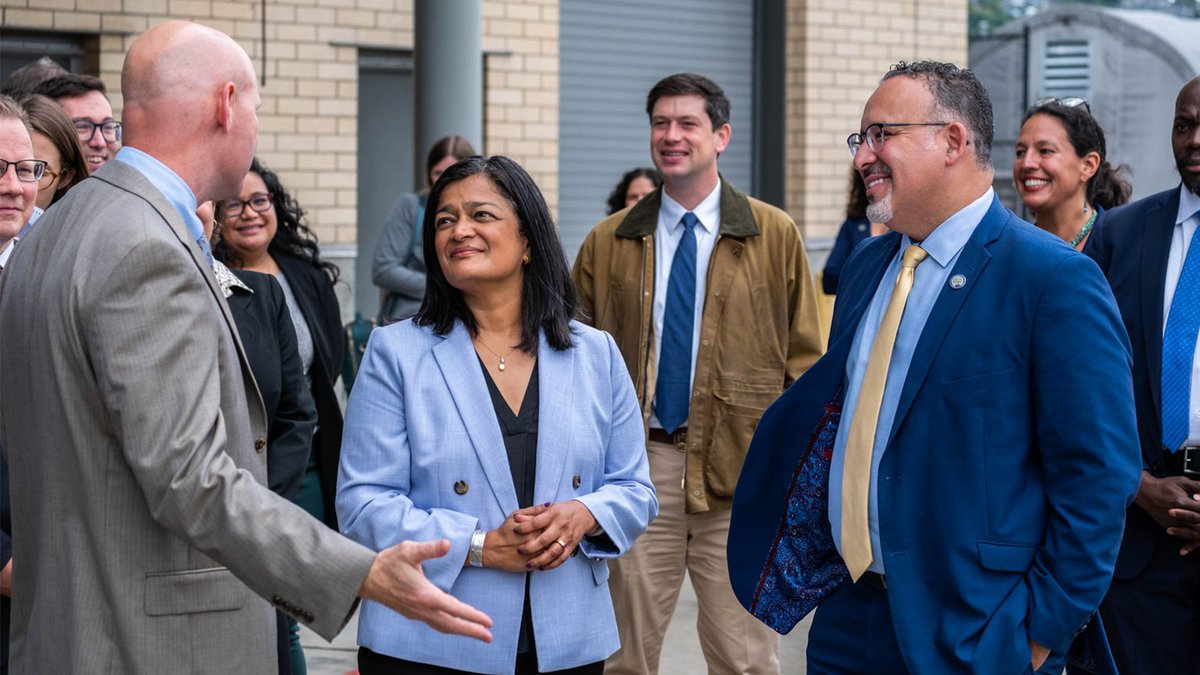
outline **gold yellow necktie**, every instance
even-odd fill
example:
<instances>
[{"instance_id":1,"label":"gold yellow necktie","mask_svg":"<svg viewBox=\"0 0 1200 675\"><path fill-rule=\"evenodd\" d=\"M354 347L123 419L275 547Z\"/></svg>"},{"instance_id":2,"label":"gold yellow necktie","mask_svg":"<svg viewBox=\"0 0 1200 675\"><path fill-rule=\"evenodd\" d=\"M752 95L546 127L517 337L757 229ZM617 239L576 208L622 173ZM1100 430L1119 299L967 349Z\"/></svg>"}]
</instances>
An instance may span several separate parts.
<instances>
[{"instance_id":1,"label":"gold yellow necktie","mask_svg":"<svg viewBox=\"0 0 1200 675\"><path fill-rule=\"evenodd\" d=\"M851 423L845 450L841 502L841 541L843 557L853 580L857 581L872 563L872 554L868 520L868 502L874 441L892 352L908 296L914 284L915 269L927 256L926 250L911 244L904 252L900 271L888 306L877 329Z\"/></svg>"}]
</instances>

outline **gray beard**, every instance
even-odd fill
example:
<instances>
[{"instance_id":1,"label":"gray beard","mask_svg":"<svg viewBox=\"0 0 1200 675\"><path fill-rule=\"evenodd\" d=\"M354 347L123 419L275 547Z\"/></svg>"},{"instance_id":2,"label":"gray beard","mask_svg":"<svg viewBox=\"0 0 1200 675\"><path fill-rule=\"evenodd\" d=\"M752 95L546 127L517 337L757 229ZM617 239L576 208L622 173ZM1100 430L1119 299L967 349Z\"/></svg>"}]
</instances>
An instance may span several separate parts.
<instances>
[{"instance_id":1,"label":"gray beard","mask_svg":"<svg viewBox=\"0 0 1200 675\"><path fill-rule=\"evenodd\" d=\"M886 224L891 222L893 218L892 207L889 195L880 200L869 203L866 209L866 214L870 222Z\"/></svg>"}]
</instances>

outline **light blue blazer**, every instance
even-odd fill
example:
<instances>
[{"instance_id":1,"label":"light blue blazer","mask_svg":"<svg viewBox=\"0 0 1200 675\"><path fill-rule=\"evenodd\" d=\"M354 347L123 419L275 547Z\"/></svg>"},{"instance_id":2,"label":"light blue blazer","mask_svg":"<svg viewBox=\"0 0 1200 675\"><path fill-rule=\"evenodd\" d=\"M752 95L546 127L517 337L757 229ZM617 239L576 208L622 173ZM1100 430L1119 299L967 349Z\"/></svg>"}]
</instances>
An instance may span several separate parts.
<instances>
[{"instance_id":1,"label":"light blue blazer","mask_svg":"<svg viewBox=\"0 0 1200 675\"><path fill-rule=\"evenodd\" d=\"M527 574L464 566L473 530L496 528L518 505L500 429L469 332L459 323L444 337L408 320L373 331L347 409L336 502L340 525L347 536L377 551L405 540L450 540L449 555L423 563L424 572L434 584L490 615L494 622L492 644L441 634L378 604L364 601L359 621L358 643L376 652L415 661L483 673L513 673ZM539 667L549 672L602 660L620 647L607 582L607 560L627 551L657 513L657 501L649 476L641 412L623 359L610 335L574 322L575 347L562 351L553 350L542 335L538 351L539 417L535 503L577 499L589 509L607 536L581 541L580 552L554 571L532 573L530 583L531 612Z\"/></svg>"}]
</instances>

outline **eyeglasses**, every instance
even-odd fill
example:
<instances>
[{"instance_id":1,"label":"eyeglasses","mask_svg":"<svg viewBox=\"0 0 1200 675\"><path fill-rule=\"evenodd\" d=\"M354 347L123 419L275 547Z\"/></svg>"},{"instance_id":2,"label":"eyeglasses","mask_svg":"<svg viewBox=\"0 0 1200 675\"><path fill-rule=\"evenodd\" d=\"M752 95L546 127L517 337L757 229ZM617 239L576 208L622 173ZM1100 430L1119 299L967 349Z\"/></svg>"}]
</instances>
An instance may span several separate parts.
<instances>
[{"instance_id":1,"label":"eyeglasses","mask_svg":"<svg viewBox=\"0 0 1200 675\"><path fill-rule=\"evenodd\" d=\"M120 141L122 136L122 123L110 120L100 123L96 123L86 119L77 119L72 122L81 141L85 144L91 140L94 136L96 129L100 130L104 140L111 143Z\"/></svg>"},{"instance_id":2,"label":"eyeglasses","mask_svg":"<svg viewBox=\"0 0 1200 675\"><path fill-rule=\"evenodd\" d=\"M0 159L0 179L6 174L10 166L14 168L15 175L19 181L29 183L36 182L41 179L46 169L47 165L45 161L33 159L29 159L16 161L11 161Z\"/></svg>"},{"instance_id":3,"label":"eyeglasses","mask_svg":"<svg viewBox=\"0 0 1200 675\"><path fill-rule=\"evenodd\" d=\"M1069 108L1082 107L1091 115L1090 105L1087 100L1081 97L1043 97L1033 101L1032 108L1040 108L1048 105L1055 104Z\"/></svg>"},{"instance_id":4,"label":"eyeglasses","mask_svg":"<svg viewBox=\"0 0 1200 675\"><path fill-rule=\"evenodd\" d=\"M950 122L942 122L909 123L877 123L869 126L861 133L850 134L846 140L852 157L856 156L858 150L865 143L874 152L880 152L884 146L886 139L889 135L884 129L898 127L923 126L946 126Z\"/></svg>"},{"instance_id":5,"label":"eyeglasses","mask_svg":"<svg viewBox=\"0 0 1200 675\"><path fill-rule=\"evenodd\" d=\"M257 193L252 195L248 201L244 202L235 199L224 202L222 213L223 220L232 221L240 218L244 210L248 205L253 212L262 213L267 211L273 207L272 195L268 193Z\"/></svg>"},{"instance_id":6,"label":"eyeglasses","mask_svg":"<svg viewBox=\"0 0 1200 675\"><path fill-rule=\"evenodd\" d=\"M55 180L64 172L55 172L50 170L47 165L39 182L39 189L45 189L55 182Z\"/></svg>"}]
</instances>

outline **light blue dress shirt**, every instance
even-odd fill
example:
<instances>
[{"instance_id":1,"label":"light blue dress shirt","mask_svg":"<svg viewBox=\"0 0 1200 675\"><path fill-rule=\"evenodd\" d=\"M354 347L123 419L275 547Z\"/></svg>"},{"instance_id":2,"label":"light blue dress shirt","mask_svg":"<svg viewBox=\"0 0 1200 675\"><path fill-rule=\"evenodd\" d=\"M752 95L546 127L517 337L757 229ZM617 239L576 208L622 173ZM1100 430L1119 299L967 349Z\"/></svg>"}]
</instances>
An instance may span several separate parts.
<instances>
[{"instance_id":1,"label":"light blue dress shirt","mask_svg":"<svg viewBox=\"0 0 1200 675\"><path fill-rule=\"evenodd\" d=\"M158 189L176 209L183 219L199 251L211 267L212 263L211 252L207 246L201 244L201 240L206 240L201 222L195 213L197 205L196 197L184 180L168 167L150 155L130 146L123 146L114 157L114 160L124 162L142 174Z\"/></svg>"},{"instance_id":2,"label":"light blue dress shirt","mask_svg":"<svg viewBox=\"0 0 1200 675\"><path fill-rule=\"evenodd\" d=\"M880 545L877 490L878 468L890 437L900 396L914 352L926 322L939 295L948 285L952 269L963 248L989 209L993 200L993 191L990 187L986 193L939 225L920 245L929 255L916 269L913 287L908 297L891 357L875 435L869 492L869 527L873 558L868 570L880 574L885 574ZM831 461L829 484L829 518L834 539L840 554L842 477L848 436L871 350L879 325L889 303L899 274L903 251L914 241L904 235L899 249L889 265L857 330L847 363L846 383L843 409ZM969 285L972 279L963 279Z\"/></svg>"}]
</instances>

